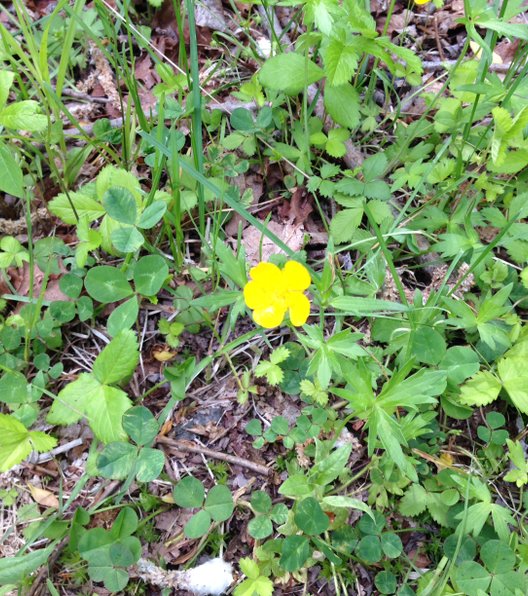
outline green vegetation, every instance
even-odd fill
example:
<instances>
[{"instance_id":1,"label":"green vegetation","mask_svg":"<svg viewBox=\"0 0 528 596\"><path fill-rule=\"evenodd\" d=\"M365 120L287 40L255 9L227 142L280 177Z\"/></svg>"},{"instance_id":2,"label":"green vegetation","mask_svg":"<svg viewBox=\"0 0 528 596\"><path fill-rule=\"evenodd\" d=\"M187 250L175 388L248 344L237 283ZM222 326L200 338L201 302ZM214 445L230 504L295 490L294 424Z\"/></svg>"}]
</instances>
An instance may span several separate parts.
<instances>
[{"instance_id":1,"label":"green vegetation","mask_svg":"<svg viewBox=\"0 0 528 596\"><path fill-rule=\"evenodd\" d=\"M2 516L0 594L120 593L147 594L154 590L257 596L296 591L305 594L382 594L523 596L528 593L527 459L528 375L528 28L523 0L357 2L352 0L146 1L64 0L32 3L14 0L0 6L0 499ZM192 572L206 558L209 570Z\"/></svg>"}]
</instances>

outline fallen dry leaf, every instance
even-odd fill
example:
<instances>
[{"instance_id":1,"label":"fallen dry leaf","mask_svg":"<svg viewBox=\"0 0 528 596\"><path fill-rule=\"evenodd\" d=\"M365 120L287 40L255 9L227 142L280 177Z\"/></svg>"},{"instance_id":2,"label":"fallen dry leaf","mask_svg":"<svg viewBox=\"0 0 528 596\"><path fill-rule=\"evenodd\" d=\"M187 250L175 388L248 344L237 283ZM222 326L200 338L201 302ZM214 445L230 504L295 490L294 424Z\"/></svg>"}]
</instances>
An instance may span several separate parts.
<instances>
[{"instance_id":1,"label":"fallen dry leaf","mask_svg":"<svg viewBox=\"0 0 528 596\"><path fill-rule=\"evenodd\" d=\"M42 506L52 508L58 509L59 503L57 497L51 492L45 489L40 488L28 483L28 487L30 491L31 495L35 502Z\"/></svg>"}]
</instances>

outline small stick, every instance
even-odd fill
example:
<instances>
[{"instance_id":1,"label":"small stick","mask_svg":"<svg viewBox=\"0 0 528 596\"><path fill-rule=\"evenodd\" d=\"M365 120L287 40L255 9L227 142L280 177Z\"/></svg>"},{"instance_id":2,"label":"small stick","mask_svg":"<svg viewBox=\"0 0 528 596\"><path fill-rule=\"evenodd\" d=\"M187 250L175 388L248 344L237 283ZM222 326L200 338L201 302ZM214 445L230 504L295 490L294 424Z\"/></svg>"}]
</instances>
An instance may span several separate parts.
<instances>
[{"instance_id":1,"label":"small stick","mask_svg":"<svg viewBox=\"0 0 528 596\"><path fill-rule=\"evenodd\" d=\"M156 442L163 444L176 451L201 454L236 465L249 469L259 474L266 476L270 474L271 469L263 465L252 462L246 459L231 455L218 452L195 444L191 444L186 442L173 440L167 437L159 436Z\"/></svg>"},{"instance_id":2,"label":"small stick","mask_svg":"<svg viewBox=\"0 0 528 596\"><path fill-rule=\"evenodd\" d=\"M439 61L423 61L422 64L424 71L429 72L433 72L439 70L443 70L455 65L458 62L455 60L441 60ZM500 64L492 64L488 66L488 70L492 72L507 73L510 69L512 65Z\"/></svg>"}]
</instances>

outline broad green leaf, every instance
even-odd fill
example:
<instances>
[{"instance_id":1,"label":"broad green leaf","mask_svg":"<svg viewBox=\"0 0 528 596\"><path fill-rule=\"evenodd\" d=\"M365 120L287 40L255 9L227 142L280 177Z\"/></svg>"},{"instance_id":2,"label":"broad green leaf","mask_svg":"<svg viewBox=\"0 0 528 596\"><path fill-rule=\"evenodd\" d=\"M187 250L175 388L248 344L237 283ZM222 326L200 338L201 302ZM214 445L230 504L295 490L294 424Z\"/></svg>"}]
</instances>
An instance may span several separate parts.
<instances>
[{"instance_id":1,"label":"broad green leaf","mask_svg":"<svg viewBox=\"0 0 528 596\"><path fill-rule=\"evenodd\" d=\"M8 70L2 69L0 72L0 109L3 109L7 102L9 95L10 90L14 81L15 73Z\"/></svg>"},{"instance_id":2,"label":"broad green leaf","mask_svg":"<svg viewBox=\"0 0 528 596\"><path fill-rule=\"evenodd\" d=\"M310 477L314 483L320 486L323 486L328 484L337 478L344 470L351 454L352 446L348 444L349 445L343 445L334 450L330 455L320 462L315 465L310 471Z\"/></svg>"},{"instance_id":3,"label":"broad green leaf","mask_svg":"<svg viewBox=\"0 0 528 596\"><path fill-rule=\"evenodd\" d=\"M364 211L362 206L349 209L345 209L337 213L332 219L330 229L333 240L338 244L346 243L352 239L356 230L361 223Z\"/></svg>"},{"instance_id":4,"label":"broad green leaf","mask_svg":"<svg viewBox=\"0 0 528 596\"><path fill-rule=\"evenodd\" d=\"M0 141L0 170L1 174L0 179L0 191L4 192L19 198L24 198L24 186L22 169L15 159L14 156L14 150L9 148L9 146Z\"/></svg>"},{"instance_id":5,"label":"broad green leaf","mask_svg":"<svg viewBox=\"0 0 528 596\"><path fill-rule=\"evenodd\" d=\"M110 336L114 337L121 331L130 329L133 326L137 319L139 311L138 297L134 296L114 309L108 318L107 323L107 329Z\"/></svg>"},{"instance_id":6,"label":"broad green leaf","mask_svg":"<svg viewBox=\"0 0 528 596\"><path fill-rule=\"evenodd\" d=\"M164 258L158 255L150 255L142 257L135 265L133 276L136 291L145 296L154 296L159 292L168 276L169 271L168 266Z\"/></svg>"},{"instance_id":7,"label":"broad green leaf","mask_svg":"<svg viewBox=\"0 0 528 596\"><path fill-rule=\"evenodd\" d=\"M64 387L59 393L55 399L51 407L46 420L51 424L73 424L82 418L85 414L85 408L88 401L96 401L99 397L102 388L100 383L90 373L81 373L77 379Z\"/></svg>"},{"instance_id":8,"label":"broad green leaf","mask_svg":"<svg viewBox=\"0 0 528 596\"><path fill-rule=\"evenodd\" d=\"M127 411L123 417L123 427L129 436L136 444L141 446L150 444L155 438L159 431L159 426L157 421L151 411L147 408L143 406L135 406Z\"/></svg>"},{"instance_id":9,"label":"broad green leaf","mask_svg":"<svg viewBox=\"0 0 528 596\"><path fill-rule=\"evenodd\" d=\"M151 482L159 476L163 468L165 461L164 453L161 450L145 447L140 450L136 463L136 479L140 482Z\"/></svg>"},{"instance_id":10,"label":"broad green leaf","mask_svg":"<svg viewBox=\"0 0 528 596\"><path fill-rule=\"evenodd\" d=\"M165 213L167 206L164 201L154 201L152 204L145 208L145 210L141 214L137 223L137 226L142 229L149 229L155 226L161 219Z\"/></svg>"},{"instance_id":11,"label":"broad green leaf","mask_svg":"<svg viewBox=\"0 0 528 596\"><path fill-rule=\"evenodd\" d=\"M453 579L455 584L462 593L468 596L480 596L484 593L487 593L487 589L490 583L491 578L489 573L478 563L474 561L465 561L458 566L453 567Z\"/></svg>"},{"instance_id":12,"label":"broad green leaf","mask_svg":"<svg viewBox=\"0 0 528 596\"><path fill-rule=\"evenodd\" d=\"M273 532L273 526L271 521L267 516L261 515L253 519L248 523L248 531L250 535L254 538L258 540L262 540L270 536Z\"/></svg>"},{"instance_id":13,"label":"broad green leaf","mask_svg":"<svg viewBox=\"0 0 528 596\"><path fill-rule=\"evenodd\" d=\"M329 86L339 86L350 82L358 67L358 59L361 53L357 43L350 43L350 41L331 37L322 52L325 68L325 72Z\"/></svg>"},{"instance_id":14,"label":"broad green leaf","mask_svg":"<svg viewBox=\"0 0 528 596\"><path fill-rule=\"evenodd\" d=\"M478 354L469 347L455 346L448 349L439 364L439 367L447 371L447 380L456 385L460 384L469 377L477 373L480 367Z\"/></svg>"},{"instance_id":15,"label":"broad green leaf","mask_svg":"<svg viewBox=\"0 0 528 596\"><path fill-rule=\"evenodd\" d=\"M119 301L132 295L133 293L132 289L126 278L125 274L120 270L112 266L101 265L90 269L85 278L85 286L88 293L92 298L104 304Z\"/></svg>"},{"instance_id":16,"label":"broad green leaf","mask_svg":"<svg viewBox=\"0 0 528 596\"><path fill-rule=\"evenodd\" d=\"M317 500L312 497L307 497L297 504L295 512L294 521L300 530L309 535L318 535L323 533L328 529L330 524L328 516L323 511Z\"/></svg>"},{"instance_id":17,"label":"broad green leaf","mask_svg":"<svg viewBox=\"0 0 528 596\"><path fill-rule=\"evenodd\" d=\"M411 347L413 355L417 362L432 365L438 364L446 352L446 343L442 335L434 328L426 326L420 326L411 336L412 340Z\"/></svg>"},{"instance_id":18,"label":"broad green leaf","mask_svg":"<svg viewBox=\"0 0 528 596\"><path fill-rule=\"evenodd\" d=\"M499 361L498 366L498 372L503 385L515 406L522 412L528 414L528 375L527 362L525 357L513 357L508 355Z\"/></svg>"},{"instance_id":19,"label":"broad green leaf","mask_svg":"<svg viewBox=\"0 0 528 596\"><path fill-rule=\"evenodd\" d=\"M194 514L191 518L187 523L184 528L184 533L186 537L191 539L195 539L199 538L207 533L210 527L211 523L211 516L206 510L201 510Z\"/></svg>"},{"instance_id":20,"label":"broad green leaf","mask_svg":"<svg viewBox=\"0 0 528 596\"><path fill-rule=\"evenodd\" d=\"M329 85L325 88L324 95L324 104L327 112L337 124L352 129L356 128L360 124L359 103L359 96L355 88L349 83L345 83L336 87Z\"/></svg>"},{"instance_id":21,"label":"broad green leaf","mask_svg":"<svg viewBox=\"0 0 528 596\"><path fill-rule=\"evenodd\" d=\"M121 187L129 190L137 200L141 200L141 187L139 181L132 173L114 166L109 165L102 169L97 177L96 184L96 194L98 199L102 200L107 190L113 187Z\"/></svg>"},{"instance_id":22,"label":"broad green leaf","mask_svg":"<svg viewBox=\"0 0 528 596\"><path fill-rule=\"evenodd\" d=\"M285 480L279 488L278 492L283 495L289 497L305 496L309 494L314 490L315 486L314 484L310 483L305 475L298 473L290 476Z\"/></svg>"},{"instance_id":23,"label":"broad green leaf","mask_svg":"<svg viewBox=\"0 0 528 596\"><path fill-rule=\"evenodd\" d=\"M139 521L138 515L136 513L131 507L124 507L119 513L109 533L112 540L117 540L133 534L138 527Z\"/></svg>"},{"instance_id":24,"label":"broad green leaf","mask_svg":"<svg viewBox=\"0 0 528 596\"><path fill-rule=\"evenodd\" d=\"M5 472L14 466L20 463L34 450L41 452L45 452L50 450L57 445L56 439L45 434L39 431L30 431L12 415L0 414L0 472Z\"/></svg>"},{"instance_id":25,"label":"broad green leaf","mask_svg":"<svg viewBox=\"0 0 528 596\"><path fill-rule=\"evenodd\" d=\"M8 128L23 130L31 132L36 132L41 131L48 126L48 121L47 117L38 113L39 105L37 101L31 100L25 100L12 103L0 111L0 124Z\"/></svg>"},{"instance_id":26,"label":"broad green leaf","mask_svg":"<svg viewBox=\"0 0 528 596\"><path fill-rule=\"evenodd\" d=\"M501 383L497 377L488 371L479 371L468 380L461 388L460 401L469 406L484 406L494 401L498 396L501 389Z\"/></svg>"},{"instance_id":27,"label":"broad green leaf","mask_svg":"<svg viewBox=\"0 0 528 596\"><path fill-rule=\"evenodd\" d=\"M303 536L294 535L285 538L282 545L282 552L279 563L284 570L290 572L296 571L302 567L310 555L310 548L308 539Z\"/></svg>"},{"instance_id":28,"label":"broad green leaf","mask_svg":"<svg viewBox=\"0 0 528 596\"><path fill-rule=\"evenodd\" d=\"M216 485L210 489L207 495L204 506L205 510L210 514L214 521L219 522L226 521L232 515L234 508L234 504L231 492L225 485Z\"/></svg>"},{"instance_id":29,"label":"broad green leaf","mask_svg":"<svg viewBox=\"0 0 528 596\"><path fill-rule=\"evenodd\" d=\"M260 576L253 579L247 579L237 586L233 592L234 596L273 596L274 586L272 580L264 576Z\"/></svg>"},{"instance_id":30,"label":"broad green leaf","mask_svg":"<svg viewBox=\"0 0 528 596\"><path fill-rule=\"evenodd\" d=\"M16 371L9 371L4 373L0 380L0 401L9 404L21 404L27 402L30 395L30 386L25 376Z\"/></svg>"},{"instance_id":31,"label":"broad green leaf","mask_svg":"<svg viewBox=\"0 0 528 596\"><path fill-rule=\"evenodd\" d=\"M276 55L266 61L260 71L259 76L260 81L263 86L273 90L282 91L289 95L297 95L305 88L321 79L324 75L322 69L309 59L301 55L293 52Z\"/></svg>"},{"instance_id":32,"label":"broad green leaf","mask_svg":"<svg viewBox=\"0 0 528 596\"><path fill-rule=\"evenodd\" d=\"M384 532L380 537L381 547L385 555L389 558L394 558L399 557L403 550L403 546L401 540L398 535L392 532Z\"/></svg>"},{"instance_id":33,"label":"broad green leaf","mask_svg":"<svg viewBox=\"0 0 528 596\"><path fill-rule=\"evenodd\" d=\"M112 244L117 250L123 253L134 253L139 250L144 243L144 237L135 226L123 226L112 230L110 236Z\"/></svg>"},{"instance_id":34,"label":"broad green leaf","mask_svg":"<svg viewBox=\"0 0 528 596\"><path fill-rule=\"evenodd\" d=\"M480 557L486 568L490 572L494 574L500 573L504 573L513 569L516 562L516 555L507 545L499 540L489 540L482 545Z\"/></svg>"},{"instance_id":35,"label":"broad green leaf","mask_svg":"<svg viewBox=\"0 0 528 596\"><path fill-rule=\"evenodd\" d=\"M97 459L97 468L100 475L106 478L117 479L125 479L131 471L134 465L136 458L136 449L131 444L120 441L108 443L99 455Z\"/></svg>"},{"instance_id":36,"label":"broad green leaf","mask_svg":"<svg viewBox=\"0 0 528 596\"><path fill-rule=\"evenodd\" d=\"M427 492L423 486L419 484L412 484L406 491L399 504L399 511L403 516L414 517L424 512L427 505Z\"/></svg>"},{"instance_id":37,"label":"broad green leaf","mask_svg":"<svg viewBox=\"0 0 528 596\"><path fill-rule=\"evenodd\" d=\"M178 506L186 508L196 508L202 506L205 495L205 490L202 482L192 476L186 476L175 485L173 492L174 501Z\"/></svg>"},{"instance_id":38,"label":"broad green leaf","mask_svg":"<svg viewBox=\"0 0 528 596\"><path fill-rule=\"evenodd\" d=\"M0 585L13 584L19 584L28 579L30 575L47 562L56 547L55 542L45 548L13 557L3 557L0 561Z\"/></svg>"},{"instance_id":39,"label":"broad green leaf","mask_svg":"<svg viewBox=\"0 0 528 596\"><path fill-rule=\"evenodd\" d=\"M48 203L48 209L55 215L64 222L73 226L77 223L76 213L80 219L85 218L90 222L94 221L105 214L104 207L96 200L80 192L69 192L67 195L63 193L59 194Z\"/></svg>"},{"instance_id":40,"label":"broad green leaf","mask_svg":"<svg viewBox=\"0 0 528 596\"><path fill-rule=\"evenodd\" d=\"M125 224L134 225L136 221L137 211L136 201L132 193L125 188L121 187L110 187L105 193L102 199L102 203L106 211L111 218L121 223Z\"/></svg>"},{"instance_id":41,"label":"broad green leaf","mask_svg":"<svg viewBox=\"0 0 528 596\"><path fill-rule=\"evenodd\" d=\"M109 443L115 441L126 440L126 435L122 426L122 419L123 415L133 404L125 392L120 389L104 385L101 385L101 390L95 395L96 399L88 401L85 405L86 416L95 435L98 439L104 443Z\"/></svg>"},{"instance_id":42,"label":"broad green leaf","mask_svg":"<svg viewBox=\"0 0 528 596\"><path fill-rule=\"evenodd\" d=\"M358 544L356 552L360 559L361 559L367 563L372 564L379 562L383 558L383 553L381 547L380 538L377 536L369 535L363 537Z\"/></svg>"},{"instance_id":43,"label":"broad green leaf","mask_svg":"<svg viewBox=\"0 0 528 596\"><path fill-rule=\"evenodd\" d=\"M371 508L367 504L360 500L356 498L345 496L327 496L322 499L323 505L334 508L348 508L357 510L362 511L368 515L372 517L373 514Z\"/></svg>"},{"instance_id":44,"label":"broad green leaf","mask_svg":"<svg viewBox=\"0 0 528 596\"><path fill-rule=\"evenodd\" d=\"M93 374L98 381L102 384L114 384L125 380L131 376L137 366L139 359L138 343L134 332L130 330L124 330L116 335L97 357L93 365Z\"/></svg>"}]
</instances>

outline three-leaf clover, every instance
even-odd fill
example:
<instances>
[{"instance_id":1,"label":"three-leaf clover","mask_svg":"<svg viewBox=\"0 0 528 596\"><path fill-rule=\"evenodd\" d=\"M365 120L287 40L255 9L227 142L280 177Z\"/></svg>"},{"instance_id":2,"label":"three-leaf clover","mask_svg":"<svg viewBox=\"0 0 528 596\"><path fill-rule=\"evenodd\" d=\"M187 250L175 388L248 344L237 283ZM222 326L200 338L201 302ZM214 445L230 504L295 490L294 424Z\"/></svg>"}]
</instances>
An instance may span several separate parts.
<instances>
[{"instance_id":1,"label":"three-leaf clover","mask_svg":"<svg viewBox=\"0 0 528 596\"><path fill-rule=\"evenodd\" d=\"M184 527L185 536L192 539L199 538L207 533L213 521L219 523L227 520L233 514L234 506L232 494L225 485L217 485L211 488L205 497L205 489L202 482L191 476L187 476L177 483L173 490L174 502L181 507L191 509L200 508L200 510L191 517Z\"/></svg>"}]
</instances>

